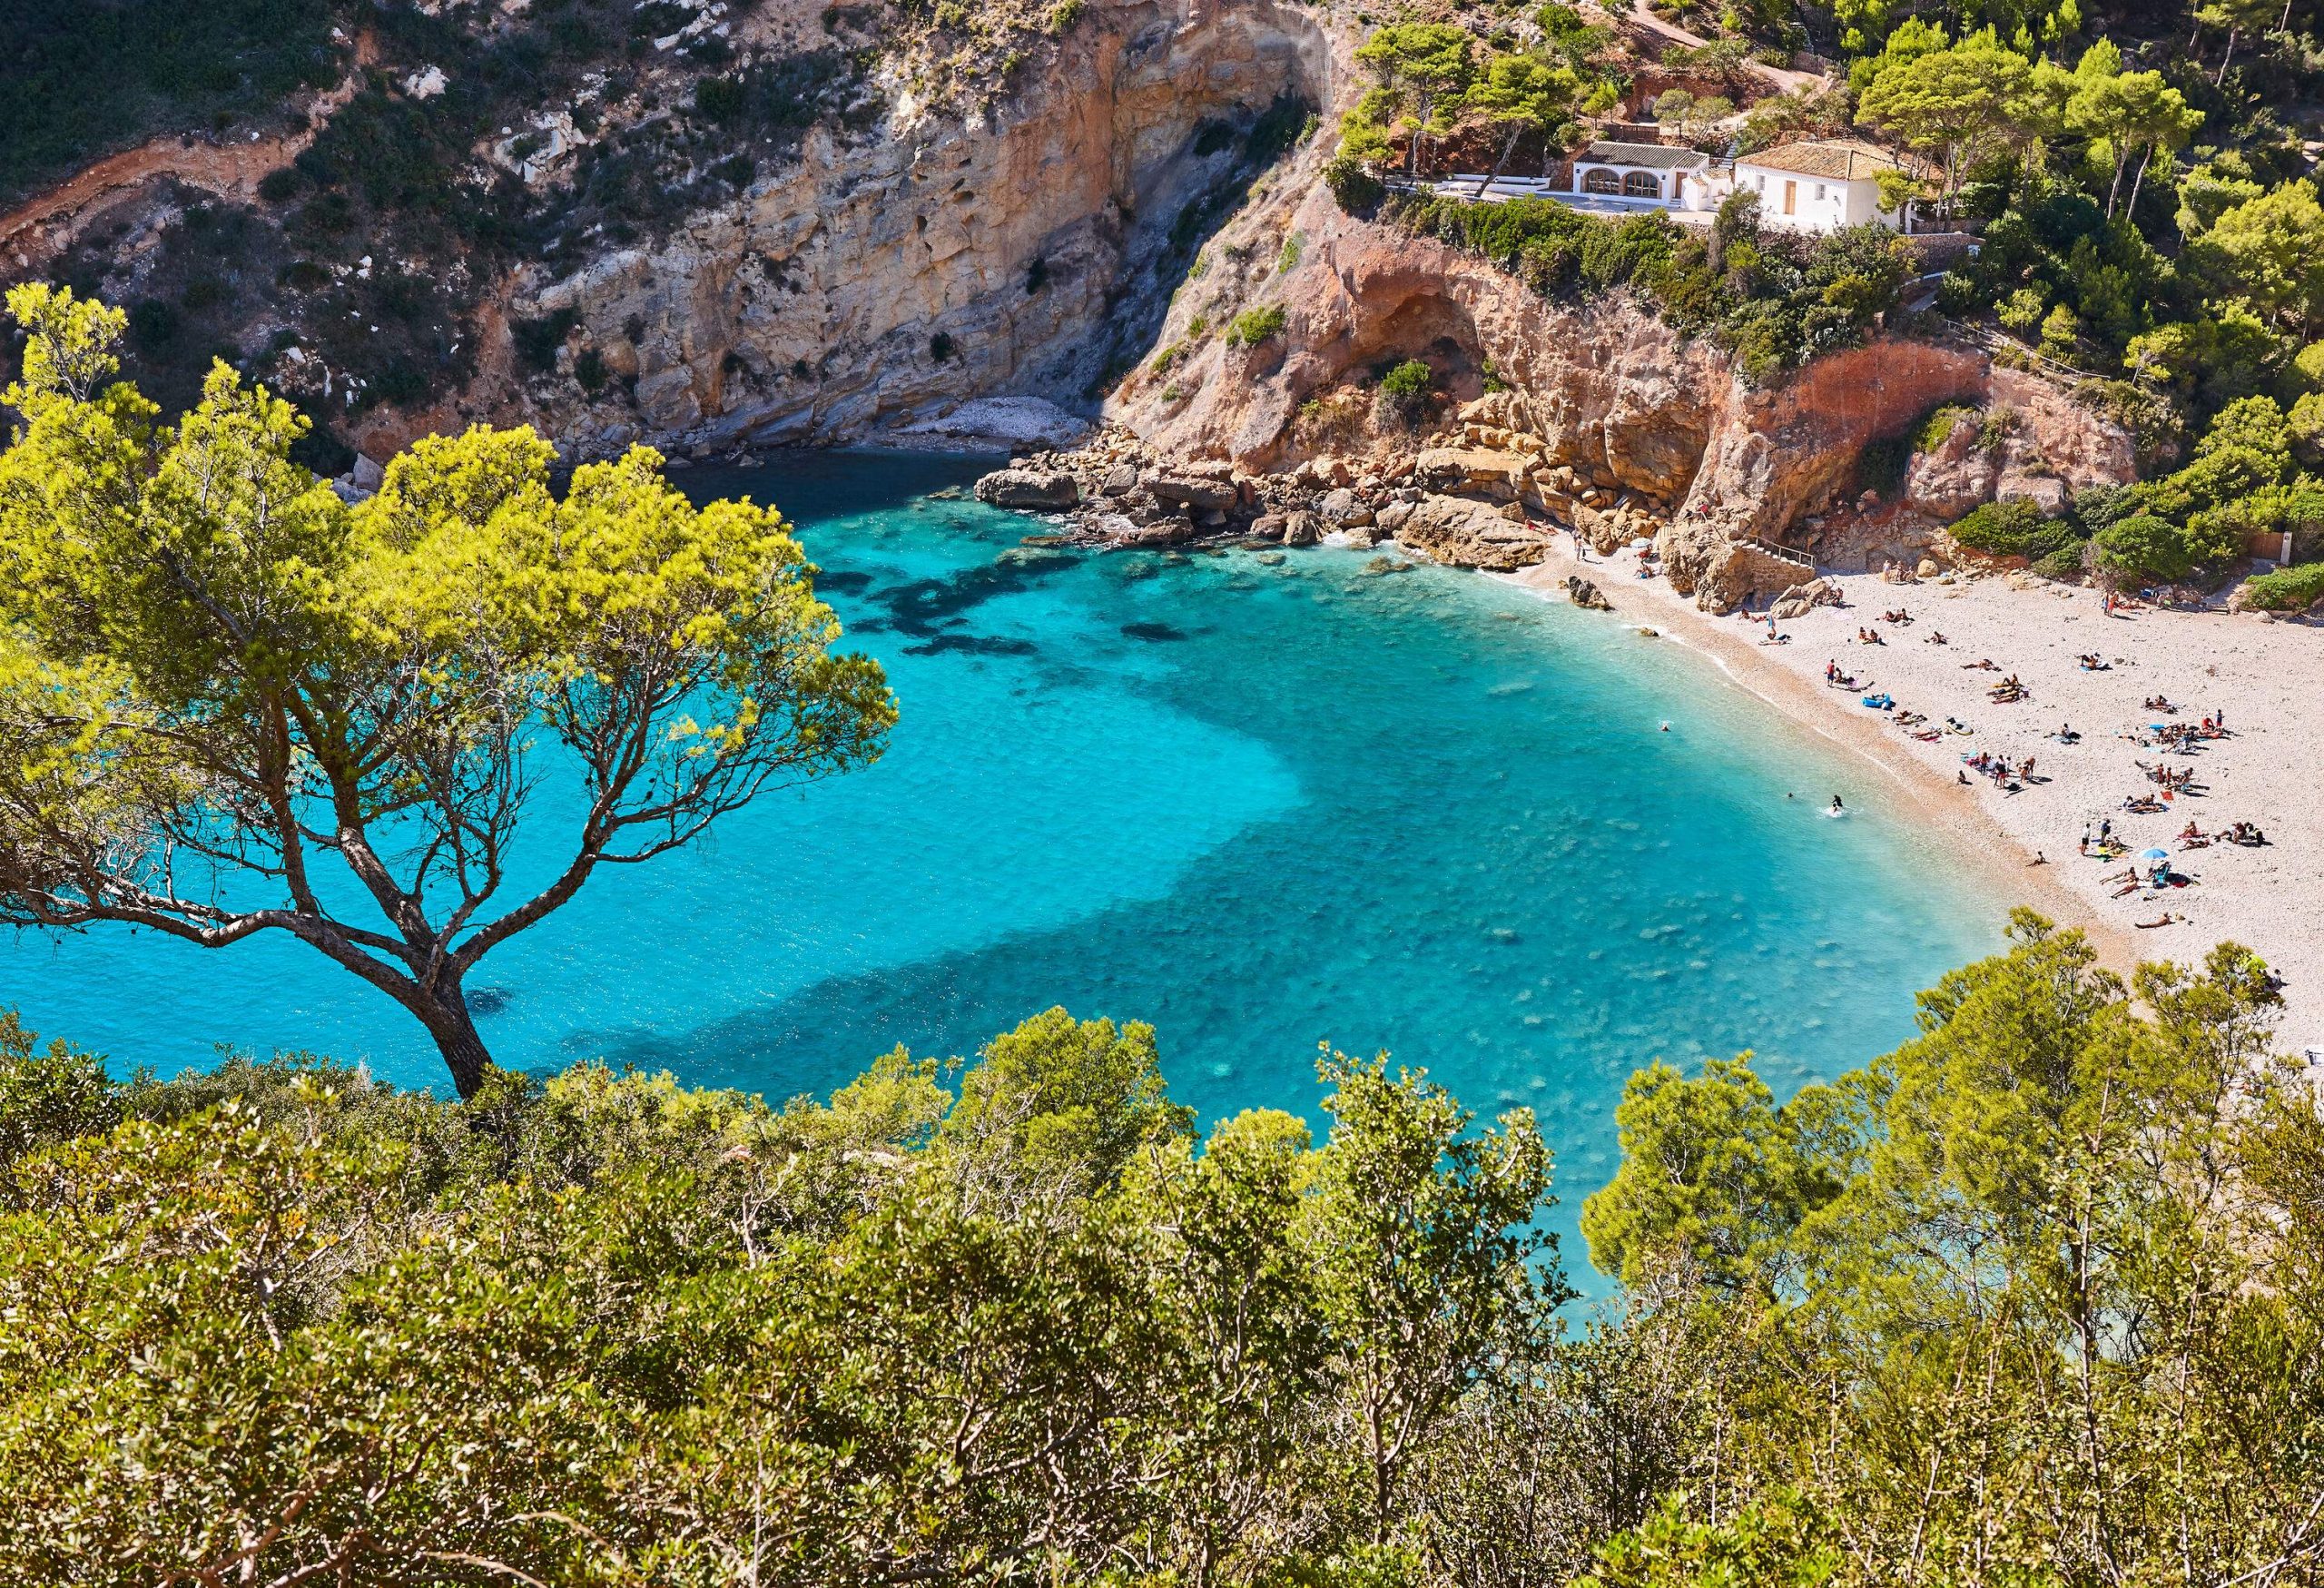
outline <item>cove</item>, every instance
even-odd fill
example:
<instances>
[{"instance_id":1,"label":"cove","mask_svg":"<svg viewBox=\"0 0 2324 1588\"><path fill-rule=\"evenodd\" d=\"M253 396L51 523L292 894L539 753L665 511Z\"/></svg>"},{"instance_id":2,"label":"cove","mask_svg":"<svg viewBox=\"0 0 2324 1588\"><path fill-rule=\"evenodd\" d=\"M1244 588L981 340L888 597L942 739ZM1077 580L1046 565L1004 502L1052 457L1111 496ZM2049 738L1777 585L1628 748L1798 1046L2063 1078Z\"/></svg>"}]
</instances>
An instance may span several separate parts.
<instances>
[{"instance_id":1,"label":"cove","mask_svg":"<svg viewBox=\"0 0 2324 1588\"><path fill-rule=\"evenodd\" d=\"M1633 1068L1753 1049L1778 1093L1866 1060L1912 1034L1912 992L1996 944L2003 912L1915 834L1875 772L1797 731L1695 656L1622 624L1467 574L1351 550L1094 553L1019 546L1037 522L931 493L973 478L972 460L857 453L676 476L697 497L749 493L793 517L851 637L886 664L903 714L885 759L864 774L762 799L695 848L642 867L603 869L572 904L487 958L468 984L486 1038L503 1064L544 1069L594 1056L781 1096L831 1089L891 1046L950 1055L1048 1005L1156 1023L1173 1093L1209 1119L1253 1105L1314 1112L1319 1041L1423 1066L1481 1114L1531 1105L1556 1149L1570 1267L1577 1205L1615 1166L1611 1109ZM221 1046L326 1052L405 1084L444 1086L433 1047L389 1001L286 937L212 952L119 928L0 940L0 996L38 1031L164 1073L212 1061ZM1836 791L1854 814L1823 818Z\"/></svg>"}]
</instances>

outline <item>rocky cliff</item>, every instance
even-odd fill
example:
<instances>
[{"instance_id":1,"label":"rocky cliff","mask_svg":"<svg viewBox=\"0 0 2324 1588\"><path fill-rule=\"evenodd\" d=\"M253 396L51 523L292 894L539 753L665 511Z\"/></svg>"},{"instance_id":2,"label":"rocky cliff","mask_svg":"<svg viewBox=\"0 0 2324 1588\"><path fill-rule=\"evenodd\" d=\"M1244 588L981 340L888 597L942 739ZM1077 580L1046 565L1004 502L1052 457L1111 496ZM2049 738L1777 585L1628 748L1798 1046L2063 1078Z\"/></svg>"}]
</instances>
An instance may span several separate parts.
<instances>
[{"instance_id":1,"label":"rocky cliff","mask_svg":"<svg viewBox=\"0 0 2324 1588\"><path fill-rule=\"evenodd\" d=\"M1823 357L1763 390L1747 386L1711 342L1684 336L1625 293L1572 305L1546 300L1489 261L1343 212L1327 190L1312 183L1231 222L1216 252L1250 262L1226 281L1192 282L1166 320L1160 354L1116 391L1108 416L1170 455L1226 459L1251 473L1273 473L1344 452L1385 481L1393 459L1450 442L1469 451L1467 495L1522 503L1538 517L1576 526L1608 547L1645 529L1659 530L1668 570L1683 589L1706 580L1713 603L1728 606L1797 568L1733 550L1754 538L1864 560L1915 556L1952 518L1998 494L2034 494L2053 508L2071 490L2132 477L2129 438L2045 381L1995 365L1985 349L1955 339L1886 335ZM1946 404L2004 413L2009 440L1985 469L1954 470L1950 500L1934 501L1866 478L1867 447L1896 440ZM1444 403L1436 411L1384 416L1374 392L1384 370L1410 360L1425 363ZM1281 310L1281 330L1253 347L1217 333L1230 313L1255 301ZM1739 572L1722 581L1710 570L1724 559Z\"/></svg>"},{"instance_id":2,"label":"rocky cliff","mask_svg":"<svg viewBox=\"0 0 2324 1588\"><path fill-rule=\"evenodd\" d=\"M1271 0L1208 6L1182 0L1096 5L1039 70L991 110L960 118L900 94L880 137L863 141L812 132L797 161L653 245L609 252L566 276L526 271L511 302L517 315L565 315L571 327L565 360L596 347L634 400L609 412L552 381L505 402L596 450L644 435L689 444L823 441L858 437L973 396L1029 393L1087 408L1108 378L1146 349L1167 293L1193 261L1206 223L1239 199L1285 146L1312 141L1310 116L1336 98L1335 49L1315 13Z\"/></svg>"},{"instance_id":3,"label":"rocky cliff","mask_svg":"<svg viewBox=\"0 0 2324 1588\"><path fill-rule=\"evenodd\" d=\"M41 243L17 261L137 306L140 353L193 379L217 347L378 460L417 434L478 420L534 423L578 457L646 439L682 454L919 430L1055 437L1060 408L1117 427L1074 499L1089 500L1117 466L1206 488L1115 490L1104 510L1143 536L1308 515L1318 528L1391 533L1447 558L1513 567L1561 525L1608 546L1656 535L1673 579L1723 605L1786 573L1800 547L1837 561L1915 556L1950 518L1998 493L2057 498L2130 470L2128 439L2055 391L1965 342L1883 335L1754 389L1708 339L1684 336L1625 291L1555 301L1485 259L1345 212L1321 177L1337 113L1355 94L1354 19L1289 0L1019 0L989 7L817 5L807 0L423 1L369 12L341 82L241 141L156 143L103 180L68 183L11 233ZM1978 420L1893 479L1865 459L1943 404L1963 404ZM1382 376L1400 364L1425 378L1393 401ZM253 176L256 151L290 163Z\"/></svg>"}]
</instances>

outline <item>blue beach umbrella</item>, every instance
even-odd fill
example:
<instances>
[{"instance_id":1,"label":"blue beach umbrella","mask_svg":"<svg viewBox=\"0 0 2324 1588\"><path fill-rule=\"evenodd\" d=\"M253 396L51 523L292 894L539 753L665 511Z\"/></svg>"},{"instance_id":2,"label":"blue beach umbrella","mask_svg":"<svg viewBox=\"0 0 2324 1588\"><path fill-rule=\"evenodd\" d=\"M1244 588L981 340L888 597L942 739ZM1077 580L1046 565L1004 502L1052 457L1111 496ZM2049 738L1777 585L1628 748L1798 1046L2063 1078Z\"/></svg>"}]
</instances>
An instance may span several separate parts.
<instances>
[{"instance_id":1,"label":"blue beach umbrella","mask_svg":"<svg viewBox=\"0 0 2324 1588\"><path fill-rule=\"evenodd\" d=\"M2144 861L2169 861L2171 857L2169 851L2157 847L2142 852L2139 858Z\"/></svg>"}]
</instances>

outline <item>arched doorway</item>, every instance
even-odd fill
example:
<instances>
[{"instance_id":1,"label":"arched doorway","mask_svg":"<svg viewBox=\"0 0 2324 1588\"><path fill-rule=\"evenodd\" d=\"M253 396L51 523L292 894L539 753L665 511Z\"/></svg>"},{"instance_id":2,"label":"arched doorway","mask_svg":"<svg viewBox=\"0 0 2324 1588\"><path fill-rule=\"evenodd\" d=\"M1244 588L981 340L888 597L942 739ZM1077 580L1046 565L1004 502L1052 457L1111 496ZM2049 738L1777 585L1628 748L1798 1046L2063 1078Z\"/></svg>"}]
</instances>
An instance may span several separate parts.
<instances>
[{"instance_id":1,"label":"arched doorway","mask_svg":"<svg viewBox=\"0 0 2324 1588\"><path fill-rule=\"evenodd\" d=\"M1650 173L1634 171L1624 174L1621 183L1621 192L1624 196L1660 200L1662 196L1660 178Z\"/></svg>"},{"instance_id":2,"label":"arched doorway","mask_svg":"<svg viewBox=\"0 0 2324 1588\"><path fill-rule=\"evenodd\" d=\"M1583 188L1586 192L1607 194L1620 194L1622 191L1621 178L1618 173L1600 167L1584 173Z\"/></svg>"}]
</instances>

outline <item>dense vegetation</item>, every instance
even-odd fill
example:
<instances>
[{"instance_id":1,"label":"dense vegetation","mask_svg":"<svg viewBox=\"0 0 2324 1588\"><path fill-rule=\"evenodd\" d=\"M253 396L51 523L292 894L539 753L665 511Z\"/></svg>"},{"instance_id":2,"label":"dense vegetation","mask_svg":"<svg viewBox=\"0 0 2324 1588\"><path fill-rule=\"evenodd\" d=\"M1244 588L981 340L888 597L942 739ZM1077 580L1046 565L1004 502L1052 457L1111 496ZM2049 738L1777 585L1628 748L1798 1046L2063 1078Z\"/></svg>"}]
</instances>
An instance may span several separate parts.
<instances>
[{"instance_id":1,"label":"dense vegetation","mask_svg":"<svg viewBox=\"0 0 2324 1588\"><path fill-rule=\"evenodd\" d=\"M0 210L91 160L157 132L193 127L222 129L242 117L272 118L291 93L331 83L340 67L330 28L336 7L324 0L12 0L0 21Z\"/></svg>"},{"instance_id":2,"label":"dense vegetation","mask_svg":"<svg viewBox=\"0 0 2324 1588\"><path fill-rule=\"evenodd\" d=\"M1267 1110L1224 1119L1201 1139L1165 1090L1152 1032L1047 1012L957 1066L891 1052L828 1101L783 1105L585 1065L543 1081L499 1073L468 1102L447 1105L304 1058L116 1084L89 1058L0 1024L0 1565L21 1582L1331 1584L1995 1583L2315 1583L2324 1492L2324 1172L2310 1097L2266 1059L2275 992L2256 961L2226 947L2202 971L2142 970L2137 1008L2076 936L2021 917L2008 952L1955 972L1921 999L1921 1036L1866 1069L1778 1106L1745 1056L1691 1079L1657 1064L1635 1077L1620 1113L1624 1167L1583 1214L1593 1259L1623 1284L1617 1305L1561 1318L1561 1253L1538 1230L1551 1161L1523 1110L1482 1130L1424 1077L1330 1052L1318 1060L1329 1134Z\"/></svg>"}]
</instances>

